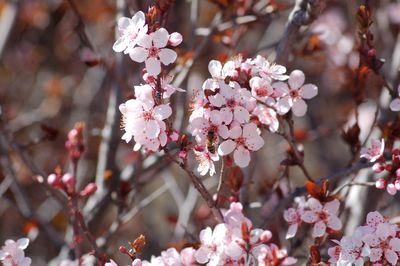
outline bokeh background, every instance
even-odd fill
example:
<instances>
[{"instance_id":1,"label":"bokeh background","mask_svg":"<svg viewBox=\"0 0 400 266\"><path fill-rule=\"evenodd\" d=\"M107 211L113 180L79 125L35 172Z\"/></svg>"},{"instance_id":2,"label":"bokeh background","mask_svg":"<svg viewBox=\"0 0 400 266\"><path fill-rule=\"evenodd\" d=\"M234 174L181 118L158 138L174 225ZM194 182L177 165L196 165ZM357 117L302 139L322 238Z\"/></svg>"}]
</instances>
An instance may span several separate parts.
<instances>
[{"instance_id":1,"label":"bokeh background","mask_svg":"<svg viewBox=\"0 0 400 266\"><path fill-rule=\"evenodd\" d=\"M184 172L159 154L145 155L132 150L133 145L120 140L119 120L113 128L110 162L105 169L98 168L102 131L106 123L108 106L118 90L116 101L120 103L132 96L133 86L142 83L140 66L129 59L115 54L111 49L115 38L114 30L118 14L122 13L129 17L137 10L147 11L154 1L140 0L76 0L72 1L52 0L0 0L0 76L1 152L2 164L0 170L0 241L29 235L32 242L26 252L33 260L33 265L43 265L68 255L68 247L54 240L55 233L60 239L68 239L68 216L61 206L37 180L50 174L58 166L68 171L68 155L64 146L68 131L79 121L85 122L85 154L79 165L78 183L81 187L89 182L102 179L105 184L118 180L109 193L109 199L88 225L94 236L100 240L103 235L102 248L116 260L127 263L129 259L118 252L118 247L132 241L140 234L145 234L147 245L140 257L146 258L171 245L180 247L197 241L196 237L201 228L214 222L207 207ZM353 123L355 114L352 84L359 60L356 14L360 1L327 1L324 11L310 26L301 28L299 38L292 45L293 52L286 66L289 70L302 69L306 74L306 82L317 84L320 94L309 102L309 111L304 118L295 118L295 140L303 145L306 165L312 175L317 178L328 175L348 166L354 158L341 134ZM207 64L210 59L226 60L238 53L251 57L260 54L274 61L276 44L282 36L294 1L265 0L175 0L170 8L166 27L169 32L179 31L185 39L178 49L179 57L176 66L171 66L171 72L183 78L179 86L187 91L173 95L175 127L186 133L190 99L194 90L201 88L202 82L208 77ZM289 247L296 247L295 252L300 256L306 254L296 243L284 241L286 226L282 218L283 209L275 210L281 199L295 187L304 185L305 179L298 167L284 167L279 164L286 157L287 143L280 136L265 134L266 145L255 154L250 166L243 170L243 187L240 191L240 198L255 223L266 227L273 231L277 242ZM400 3L395 0L369 1L373 15L372 31L377 55L385 61L380 73L394 87L399 81L400 51ZM365 101L358 107L361 143L365 143L367 137L379 136L379 129L370 130L378 105L384 115L390 99L388 92L383 89L383 80L372 73L368 78ZM390 203L389 196L369 188L354 188L349 192L343 217L349 231L363 220L366 212ZM219 177L205 177L205 183L211 191L215 191ZM182 75L183 65L198 53L186 77ZM368 171L361 171L357 178L368 181L373 177ZM227 184L223 194L228 198L235 184ZM51 227L54 234L45 233L41 224ZM384 212L395 214L397 210L389 206ZM196 162L191 158L191 168L196 169ZM115 233L110 226L114 223L118 228ZM87 202L81 202L82 208L87 207Z\"/></svg>"}]
</instances>

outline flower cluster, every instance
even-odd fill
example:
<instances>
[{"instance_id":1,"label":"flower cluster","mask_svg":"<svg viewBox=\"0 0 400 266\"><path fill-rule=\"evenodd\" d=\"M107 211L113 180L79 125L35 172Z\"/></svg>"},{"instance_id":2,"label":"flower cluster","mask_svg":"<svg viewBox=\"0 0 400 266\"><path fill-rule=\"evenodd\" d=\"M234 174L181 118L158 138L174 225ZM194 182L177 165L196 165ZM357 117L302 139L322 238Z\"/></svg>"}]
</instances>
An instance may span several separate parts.
<instances>
[{"instance_id":1,"label":"flower cluster","mask_svg":"<svg viewBox=\"0 0 400 266\"><path fill-rule=\"evenodd\" d=\"M357 228L352 236L345 236L339 241L333 240L337 245L328 249L328 253L330 257L329 262L333 264L346 265L355 264L356 266L360 265L364 265L364 260L368 260L374 264L372 265L397 265L400 253L400 246L399 229L397 225L389 223L378 211L368 213L366 220L366 224Z\"/></svg>"},{"instance_id":2,"label":"flower cluster","mask_svg":"<svg viewBox=\"0 0 400 266\"><path fill-rule=\"evenodd\" d=\"M295 116L302 116L306 113L307 105L304 99L309 99L315 97L318 91L317 87L312 84L304 84L305 79L304 72L295 69L288 77L285 66L270 63L266 58L259 56L253 59L242 59L240 56L224 64L215 60L210 61L208 67L211 77L204 82L201 90L197 92L193 105L193 111L190 117L190 127L197 144L195 152L199 162L198 170L202 176L209 171L212 176L215 172L214 162L219 160L219 156L224 156L232 153L235 164L240 167L248 167L251 153L260 149L265 144L261 136L261 129L266 128L272 132L276 132L279 127L278 115L284 115L291 110Z\"/></svg>"},{"instance_id":3,"label":"flower cluster","mask_svg":"<svg viewBox=\"0 0 400 266\"><path fill-rule=\"evenodd\" d=\"M284 211L284 219L289 225L288 231L286 235L287 239L295 236L300 225L304 222L313 225L312 237L314 238L321 237L330 230L336 231L341 229L342 225L341 221L337 215L340 205L340 203L336 198L324 204L315 198L311 197L306 201L304 197L299 197L301 198L296 198L297 206L296 208L290 208Z\"/></svg>"},{"instance_id":4,"label":"flower cluster","mask_svg":"<svg viewBox=\"0 0 400 266\"><path fill-rule=\"evenodd\" d=\"M385 173L384 177L380 177L376 182L376 187L379 189L386 189L389 194L394 195L400 190L400 149L396 148L392 149L390 156L391 160L387 162L384 157L385 143L383 139L382 140L372 139L371 142L371 147L367 148L363 148L360 152L360 157L366 159L370 162L374 162L372 168L376 173L380 173L389 172Z\"/></svg>"},{"instance_id":5,"label":"flower cluster","mask_svg":"<svg viewBox=\"0 0 400 266\"><path fill-rule=\"evenodd\" d=\"M156 151L165 146L169 137L169 131L165 120L171 116L172 110L169 103L164 104L162 101L168 98L176 91L183 91L174 87L171 83L173 76L162 76L162 65L168 65L174 63L178 54L167 46L175 47L182 42L182 35L176 32L169 34L166 29L160 28L153 32L148 32L149 27L146 23L145 14L140 11L135 14L132 19L125 17L120 18L118 22L118 27L120 35L113 47L114 51L127 53L134 62L145 62L145 73L143 76L145 83L134 87L135 98L128 101L120 105L119 109L123 116L123 126L125 133L122 138L129 143L133 138L136 144L134 149L138 150L143 147L145 151Z\"/></svg>"},{"instance_id":6,"label":"flower cluster","mask_svg":"<svg viewBox=\"0 0 400 266\"><path fill-rule=\"evenodd\" d=\"M197 250L191 247L185 248L179 252L174 248L170 248L163 252L157 257L152 257L150 261L135 259L131 265L137 266L158 265L173 266L204 265L273 265L293 265L298 261L294 258L288 256L285 249L280 249L277 245L267 242L273 237L270 231L252 227L251 221L243 215L242 205L239 203L232 203L229 210L224 213L224 223L217 224L214 229L208 227L200 232L200 245ZM116 262L112 261L105 265L108 266L117 266Z\"/></svg>"},{"instance_id":7,"label":"flower cluster","mask_svg":"<svg viewBox=\"0 0 400 266\"><path fill-rule=\"evenodd\" d=\"M6 240L4 246L1 247L0 252L0 262L5 266L27 266L31 265L31 258L25 256L24 250L28 247L29 243L29 239L25 238L22 238L16 241L10 239Z\"/></svg>"}]
</instances>

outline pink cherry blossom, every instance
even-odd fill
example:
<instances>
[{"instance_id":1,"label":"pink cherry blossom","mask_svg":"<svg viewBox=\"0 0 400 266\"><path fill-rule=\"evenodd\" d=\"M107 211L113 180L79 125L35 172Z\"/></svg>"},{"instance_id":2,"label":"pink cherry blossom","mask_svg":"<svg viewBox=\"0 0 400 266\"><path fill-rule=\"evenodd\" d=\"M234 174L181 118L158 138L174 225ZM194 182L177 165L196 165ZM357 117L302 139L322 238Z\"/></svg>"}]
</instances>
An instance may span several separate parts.
<instances>
[{"instance_id":1,"label":"pink cherry blossom","mask_svg":"<svg viewBox=\"0 0 400 266\"><path fill-rule=\"evenodd\" d=\"M145 23L145 16L143 12L139 11L130 19L126 17L121 17L118 21L118 31L120 36L114 44L112 49L116 52L123 52L128 55L135 47L140 39L145 36L148 30L148 26Z\"/></svg>"},{"instance_id":2,"label":"pink cherry blossom","mask_svg":"<svg viewBox=\"0 0 400 266\"><path fill-rule=\"evenodd\" d=\"M274 132L278 131L279 125L279 121L276 113L273 109L268 107L264 105L257 105L255 109L253 110L252 115L255 115L261 123L267 126L268 126L269 131Z\"/></svg>"},{"instance_id":3,"label":"pink cherry blossom","mask_svg":"<svg viewBox=\"0 0 400 266\"><path fill-rule=\"evenodd\" d=\"M288 76L284 73L286 73L286 69L284 66L276 64L271 64L268 60L263 57L259 55L253 60L255 67L253 71L254 72L258 73L262 78L265 78L271 80L283 80L281 81L288 79Z\"/></svg>"},{"instance_id":4,"label":"pink cherry blossom","mask_svg":"<svg viewBox=\"0 0 400 266\"><path fill-rule=\"evenodd\" d=\"M258 100L264 102L266 102L269 97L273 94L273 89L269 81L256 76L250 79L250 85L252 96Z\"/></svg>"},{"instance_id":5,"label":"pink cherry blossom","mask_svg":"<svg viewBox=\"0 0 400 266\"><path fill-rule=\"evenodd\" d=\"M227 140L221 143L218 148L218 152L221 156L229 154L233 152L234 162L240 167L245 167L249 165L250 159L250 152L259 150L264 144L264 140L260 136L258 132L256 124L252 123L248 123L243 126L243 128L239 126L234 127L230 131L230 139Z\"/></svg>"},{"instance_id":6,"label":"pink cherry blossom","mask_svg":"<svg viewBox=\"0 0 400 266\"><path fill-rule=\"evenodd\" d=\"M155 106L152 99L143 100L131 99L125 103L121 104L119 108L123 116L125 133L122 138L128 143L134 135L136 142L140 145L146 144L149 141L158 138L164 124L163 120L168 118L172 113L171 107L167 104Z\"/></svg>"},{"instance_id":7,"label":"pink cherry blossom","mask_svg":"<svg viewBox=\"0 0 400 266\"><path fill-rule=\"evenodd\" d=\"M176 52L173 49L165 48L168 43L169 37L168 31L164 28L160 28L154 32L144 35L137 43L142 47L136 47L132 49L129 53L132 60L140 63L145 62L147 72L152 76L156 76L160 74L161 70L161 64L168 65L172 63L176 60L177 56Z\"/></svg>"},{"instance_id":8,"label":"pink cherry blossom","mask_svg":"<svg viewBox=\"0 0 400 266\"><path fill-rule=\"evenodd\" d=\"M29 239L27 238L22 238L16 241L10 239L6 240L4 246L1 247L0 252L0 262L5 266L27 266L31 265L32 260L28 257L25 257L25 255L24 250L28 247L29 243Z\"/></svg>"},{"instance_id":9,"label":"pink cherry blossom","mask_svg":"<svg viewBox=\"0 0 400 266\"><path fill-rule=\"evenodd\" d=\"M312 235L314 238L323 236L325 233L327 228L334 230L340 230L342 226L341 220L337 217L337 213L339 209L340 203L337 199L335 199L322 205L321 202L314 198L310 198L307 202L309 209L302 214L301 219L305 222L314 224L313 229Z\"/></svg>"},{"instance_id":10,"label":"pink cherry blossom","mask_svg":"<svg viewBox=\"0 0 400 266\"><path fill-rule=\"evenodd\" d=\"M289 226L286 236L286 240L295 236L299 227L302 223L302 221L301 217L303 213L303 210L301 209L290 208L286 210L285 209L283 216L286 222L288 222Z\"/></svg>"},{"instance_id":11,"label":"pink cherry blossom","mask_svg":"<svg viewBox=\"0 0 400 266\"><path fill-rule=\"evenodd\" d=\"M318 88L313 84L304 84L305 78L304 73L300 70L294 70L289 77L288 84L281 82L274 83L273 87L279 90L284 96L278 100L277 104L277 108L280 114L286 114L291 108L294 116L304 116L307 110L307 105L304 99L310 99L316 96L318 92Z\"/></svg>"},{"instance_id":12,"label":"pink cherry blossom","mask_svg":"<svg viewBox=\"0 0 400 266\"><path fill-rule=\"evenodd\" d=\"M371 162L374 162L380 158L383 154L385 146L385 144L383 138L380 142L378 139L372 139L371 142L371 147L369 148L362 148L360 152L360 158L365 158Z\"/></svg>"},{"instance_id":13,"label":"pink cherry blossom","mask_svg":"<svg viewBox=\"0 0 400 266\"><path fill-rule=\"evenodd\" d=\"M219 157L217 153L210 153L210 152L206 150L206 147L202 147L202 149L194 149L195 156L198 163L198 167L197 170L198 171L200 175L204 176L205 175L209 172L210 176L212 176L216 174L214 162L219 161Z\"/></svg>"}]
</instances>

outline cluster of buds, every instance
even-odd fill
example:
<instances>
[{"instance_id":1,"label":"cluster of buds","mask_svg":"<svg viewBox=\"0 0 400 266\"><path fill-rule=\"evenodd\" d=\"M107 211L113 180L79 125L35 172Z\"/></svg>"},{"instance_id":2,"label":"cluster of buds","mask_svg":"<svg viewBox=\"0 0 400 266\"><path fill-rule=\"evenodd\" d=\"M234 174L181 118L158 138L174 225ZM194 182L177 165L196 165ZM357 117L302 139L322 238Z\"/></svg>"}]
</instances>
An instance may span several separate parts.
<instances>
[{"instance_id":1,"label":"cluster of buds","mask_svg":"<svg viewBox=\"0 0 400 266\"><path fill-rule=\"evenodd\" d=\"M202 176L209 172L211 176L215 173L214 162L219 160L219 156L224 156L232 153L235 164L240 167L248 167L251 153L262 148L264 141L260 135L263 128L275 133L279 127L278 115L284 115L291 110L295 116L304 116L307 110L307 105L304 99L310 99L317 95L318 89L314 84L304 84L305 80L304 72L296 69L288 75L284 66L271 63L265 58L261 56L245 59L239 56L223 64L216 60L210 61L208 67L211 77L204 82L201 90L197 91L193 107L193 111L190 117L190 127L197 144L194 151L199 163L198 170Z\"/></svg>"},{"instance_id":2,"label":"cluster of buds","mask_svg":"<svg viewBox=\"0 0 400 266\"><path fill-rule=\"evenodd\" d=\"M394 195L400 190L400 149L396 148L392 149L391 153L387 157L391 159L387 161L384 155L385 147L385 143L383 139L382 140L372 139L371 142L371 147L367 148L363 148L360 152L360 157L366 159L370 162L375 163L372 167L375 173L380 173L384 174L384 177L380 177L375 184L378 189L385 189L389 194Z\"/></svg>"},{"instance_id":3,"label":"cluster of buds","mask_svg":"<svg viewBox=\"0 0 400 266\"><path fill-rule=\"evenodd\" d=\"M73 129L69 131L67 140L65 144L66 149L69 151L69 155L71 160L73 163L77 163L81 157L85 149L84 145L83 134L83 130L85 126L86 125L82 122L77 122L79 123L76 123Z\"/></svg>"}]
</instances>

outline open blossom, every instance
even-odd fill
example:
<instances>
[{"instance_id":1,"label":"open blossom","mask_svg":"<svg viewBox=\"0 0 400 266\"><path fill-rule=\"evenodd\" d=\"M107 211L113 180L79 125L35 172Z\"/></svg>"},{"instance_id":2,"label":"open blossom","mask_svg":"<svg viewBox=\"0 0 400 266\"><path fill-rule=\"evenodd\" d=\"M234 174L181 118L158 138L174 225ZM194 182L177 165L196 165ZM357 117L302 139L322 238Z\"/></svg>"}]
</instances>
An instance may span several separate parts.
<instances>
[{"instance_id":1,"label":"open blossom","mask_svg":"<svg viewBox=\"0 0 400 266\"><path fill-rule=\"evenodd\" d=\"M254 77L250 79L250 85L252 96L258 100L263 102L267 102L268 98L274 93L273 89L269 81L265 79L263 79L259 77Z\"/></svg>"},{"instance_id":2,"label":"open blossom","mask_svg":"<svg viewBox=\"0 0 400 266\"><path fill-rule=\"evenodd\" d=\"M115 52L124 52L125 54L129 54L137 44L140 39L147 33L148 27L145 23L145 16L143 12L139 11L131 19L126 17L121 17L118 21L118 27L119 37L112 47Z\"/></svg>"},{"instance_id":3,"label":"open blossom","mask_svg":"<svg viewBox=\"0 0 400 266\"><path fill-rule=\"evenodd\" d=\"M318 88L313 84L304 84L305 80L305 77L303 72L299 70L295 70L291 72L289 78L288 83L278 82L274 83L273 87L279 90L284 96L278 100L277 104L277 108L280 114L286 114L291 108L294 115L298 116L302 116L306 113L307 109L307 105L304 99L310 99L316 96L318 92Z\"/></svg>"},{"instance_id":4,"label":"open blossom","mask_svg":"<svg viewBox=\"0 0 400 266\"><path fill-rule=\"evenodd\" d=\"M204 176L205 175L209 172L210 176L212 176L216 173L215 168L214 162L219 160L219 157L217 153L210 153L204 146L201 150L197 149L194 149L194 154L195 152L196 159L199 164L197 170L198 171L200 175Z\"/></svg>"},{"instance_id":5,"label":"open blossom","mask_svg":"<svg viewBox=\"0 0 400 266\"><path fill-rule=\"evenodd\" d=\"M340 230L342 226L341 220L337 217L337 213L339 209L340 203L337 199L335 199L322 205L321 202L314 198L310 198L307 202L309 209L302 214L301 218L304 222L314 224L313 227L312 235L314 238L323 236L325 233L327 228L334 230Z\"/></svg>"},{"instance_id":6,"label":"open blossom","mask_svg":"<svg viewBox=\"0 0 400 266\"><path fill-rule=\"evenodd\" d=\"M28 247L29 243L29 239L25 238L22 238L16 241L10 239L6 240L4 246L1 247L0 252L0 262L5 266L27 266L31 265L32 260L28 257L25 257L25 255L24 250Z\"/></svg>"},{"instance_id":7,"label":"open blossom","mask_svg":"<svg viewBox=\"0 0 400 266\"><path fill-rule=\"evenodd\" d=\"M396 112L399 111L400 111L400 98L396 98L397 99L392 100L389 107L390 107L391 110ZM400 84L398 87L398 96L400 97Z\"/></svg>"},{"instance_id":8,"label":"open blossom","mask_svg":"<svg viewBox=\"0 0 400 266\"><path fill-rule=\"evenodd\" d=\"M163 128L164 122L161 120L167 119L172 113L172 109L168 104L156 105L152 99L143 100L131 99L125 103L121 104L119 108L123 116L125 133L122 138L128 143L133 137L137 143L141 145L145 144L151 140L158 138Z\"/></svg>"},{"instance_id":9,"label":"open blossom","mask_svg":"<svg viewBox=\"0 0 400 266\"><path fill-rule=\"evenodd\" d=\"M371 142L371 147L367 148L362 148L360 152L360 158L365 158L371 162L374 162L380 158L383 154L385 146L384 140L382 139L381 141L377 139L372 139Z\"/></svg>"},{"instance_id":10,"label":"open blossom","mask_svg":"<svg viewBox=\"0 0 400 266\"><path fill-rule=\"evenodd\" d=\"M289 225L289 227L286 235L286 239L288 239L294 237L299 227L302 223L302 221L301 217L303 213L303 210L301 209L290 208L286 210L285 209L283 216L285 220Z\"/></svg>"},{"instance_id":11,"label":"open blossom","mask_svg":"<svg viewBox=\"0 0 400 266\"><path fill-rule=\"evenodd\" d=\"M375 211L367 214L366 224L358 227L352 236L345 236L339 241L334 241L337 245L328 250L328 255L331 257L329 261L338 265L347 265L354 264L357 266L364 265L365 260L369 260L374 265L397 265L399 260L400 244L400 238L398 238L399 229L397 225L389 223L379 212Z\"/></svg>"},{"instance_id":12,"label":"open blossom","mask_svg":"<svg viewBox=\"0 0 400 266\"><path fill-rule=\"evenodd\" d=\"M250 154L252 151L256 151L260 149L264 144L263 138L259 135L256 124L252 123L248 123L243 126L243 128L239 126L234 127L230 131L230 139L226 140L220 144L218 148L218 152L221 156L229 154L233 152L234 162L240 167L245 167L249 165L250 159Z\"/></svg>"},{"instance_id":13,"label":"open blossom","mask_svg":"<svg viewBox=\"0 0 400 266\"><path fill-rule=\"evenodd\" d=\"M264 105L259 105L253 110L252 115L255 115L261 123L267 126L270 132L275 132L278 130L279 126L279 121L276 113L273 109L268 107Z\"/></svg>"},{"instance_id":14,"label":"open blossom","mask_svg":"<svg viewBox=\"0 0 400 266\"><path fill-rule=\"evenodd\" d=\"M168 65L172 63L176 60L177 56L176 52L173 50L165 47L167 46L169 38L169 34L167 30L162 27L154 32L145 35L137 41L140 47L136 47L131 50L129 54L132 60L140 63L145 62L147 72L151 75L156 76L160 74L161 70L161 64Z\"/></svg>"},{"instance_id":15,"label":"open blossom","mask_svg":"<svg viewBox=\"0 0 400 266\"><path fill-rule=\"evenodd\" d=\"M284 66L276 64L271 64L267 59L263 57L258 55L253 61L253 62L255 66L253 70L253 72L255 72L259 74L262 78L264 78L272 80L283 80L281 81L288 79L288 76L284 73L286 73L286 69Z\"/></svg>"}]
</instances>

